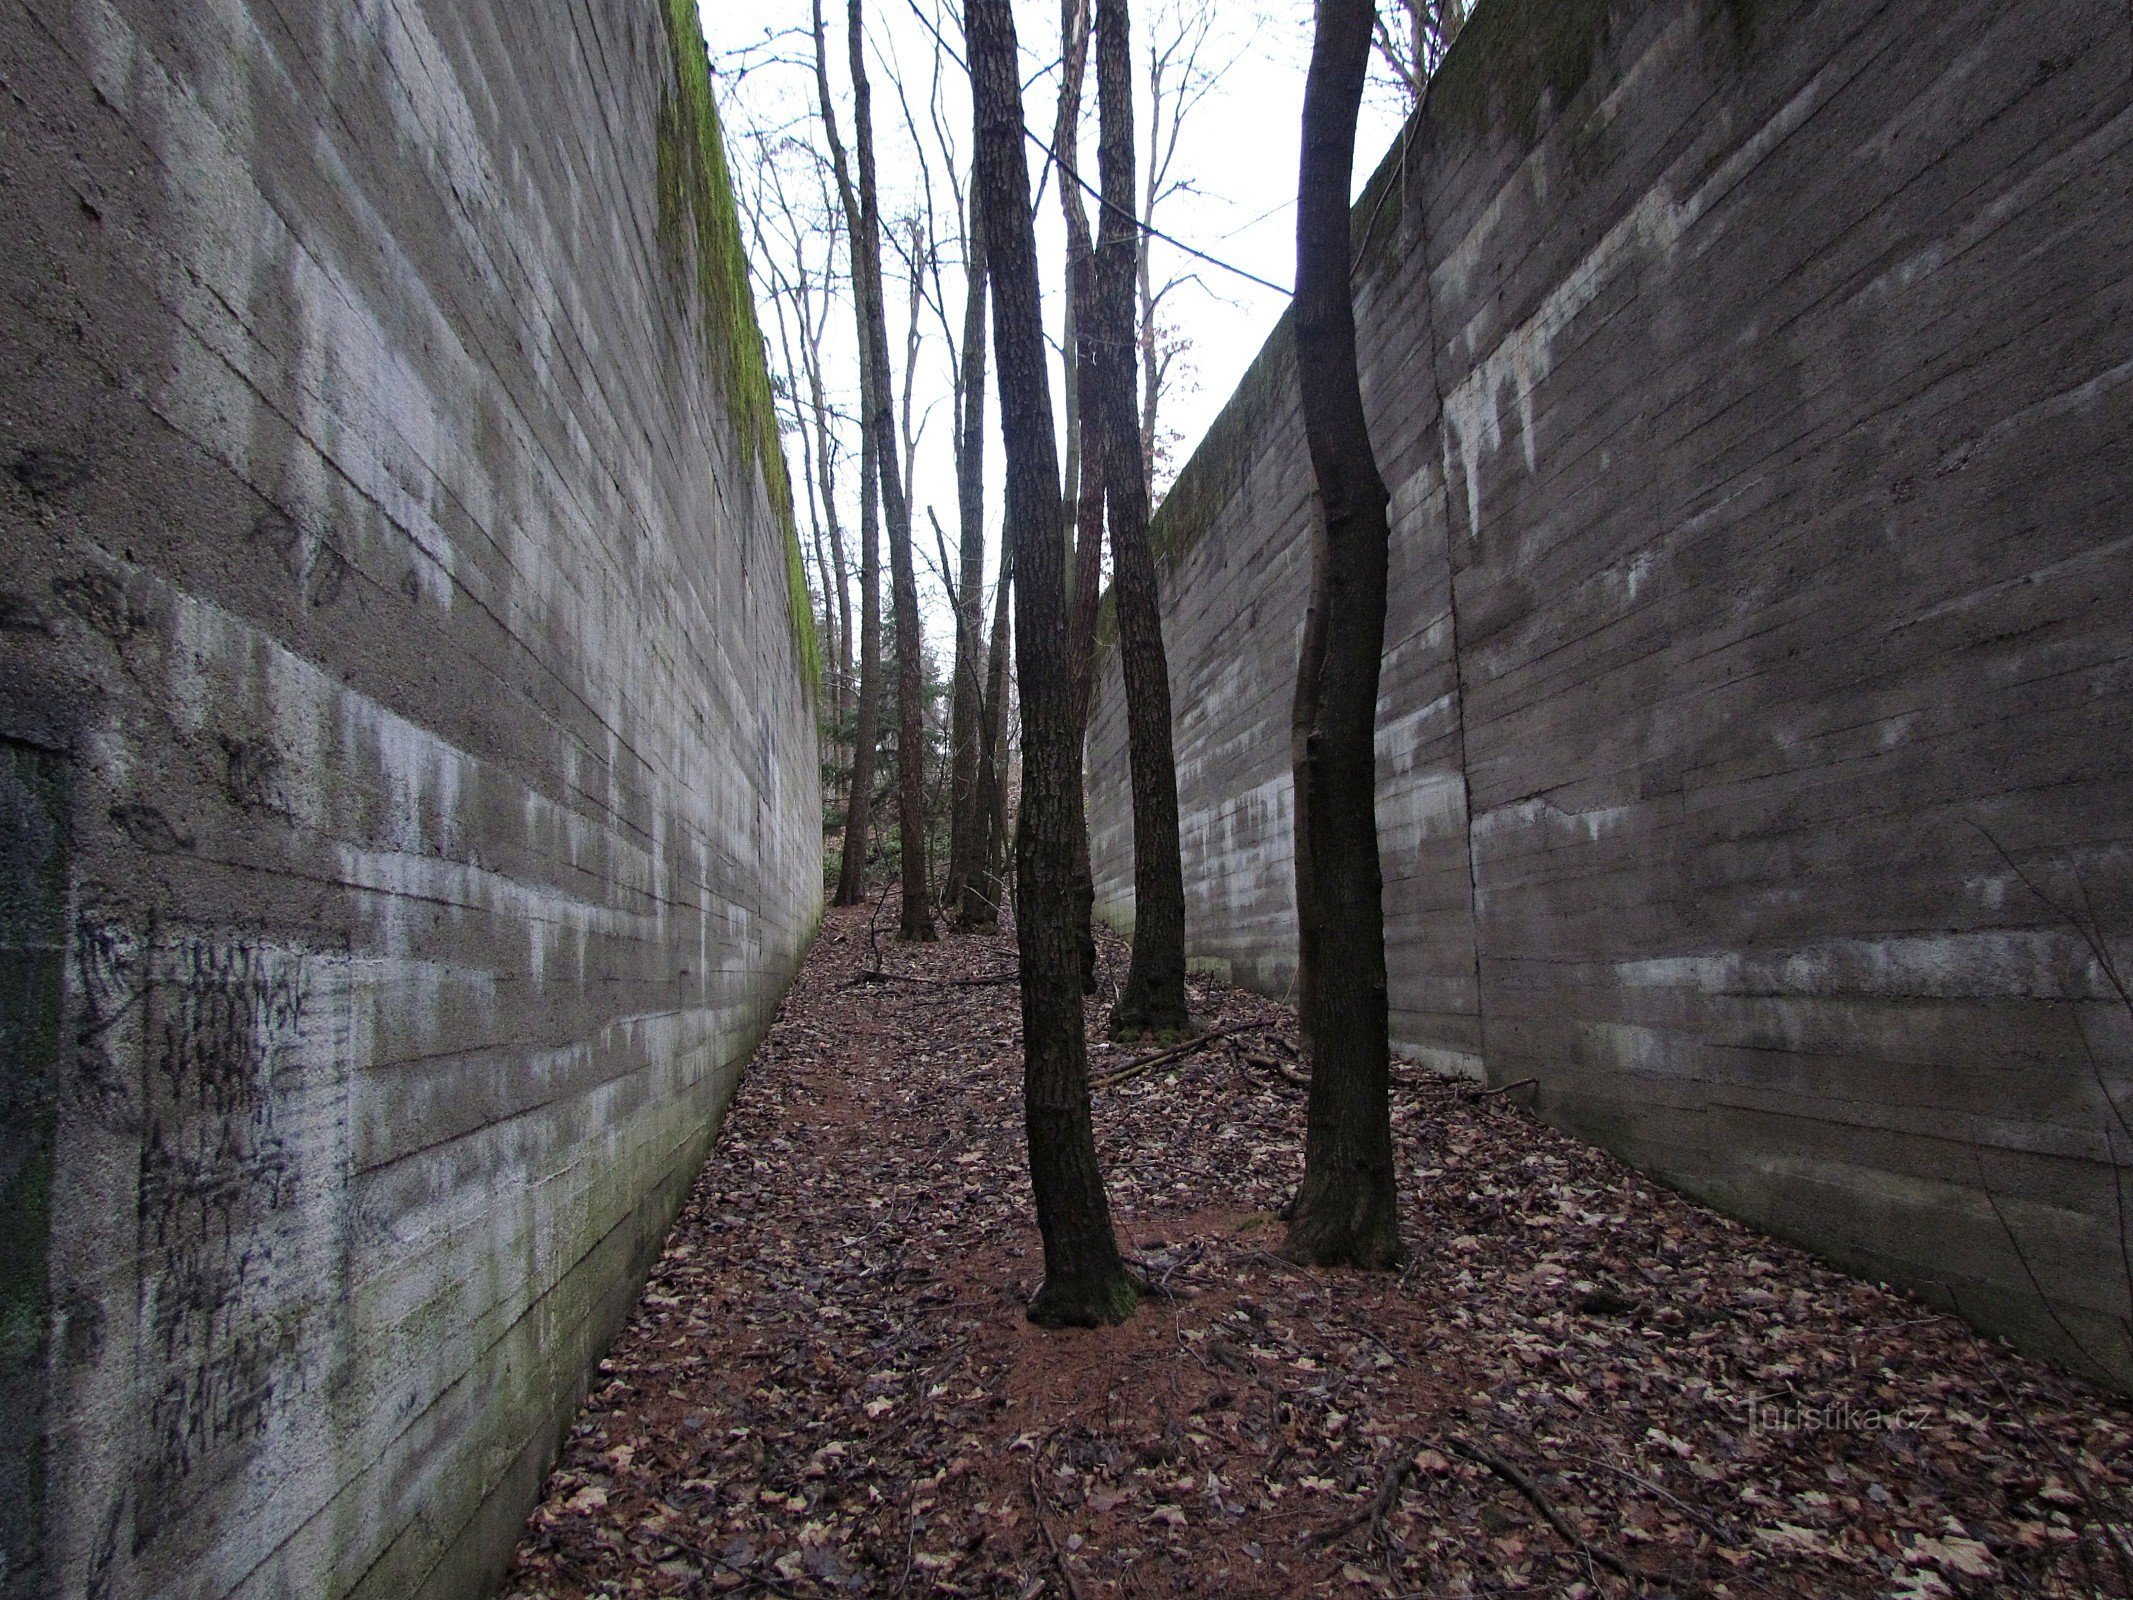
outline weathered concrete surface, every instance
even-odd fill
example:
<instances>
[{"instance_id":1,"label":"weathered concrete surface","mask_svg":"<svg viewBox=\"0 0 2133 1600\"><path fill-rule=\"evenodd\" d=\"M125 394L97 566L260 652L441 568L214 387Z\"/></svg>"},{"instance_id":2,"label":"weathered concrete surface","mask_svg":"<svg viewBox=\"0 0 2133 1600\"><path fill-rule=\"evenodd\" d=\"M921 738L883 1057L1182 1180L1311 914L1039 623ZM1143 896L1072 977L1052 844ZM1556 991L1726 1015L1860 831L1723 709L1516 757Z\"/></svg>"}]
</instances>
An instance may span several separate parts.
<instances>
[{"instance_id":1,"label":"weathered concrete surface","mask_svg":"<svg viewBox=\"0 0 2133 1600\"><path fill-rule=\"evenodd\" d=\"M1678 1184L1872 1275L1909 1284L2022 1341L2133 1380L2115 1193L2133 1149L2102 1085L2133 1113L2133 1017L2075 925L2021 880L2101 927L2122 971L2133 965L2133 273L2133 16L2119 0L1648 1L1609 6L1488 0L1359 212L1364 388L1397 519L1380 734L1380 809L1396 1040L1439 1068L1539 1082L1540 1111ZM1285 339L1279 335L1160 513L1193 956L1279 995L1294 972L1287 718L1303 607L1310 486ZM1114 921L1131 918L1130 827L1118 667L1106 661L1089 743L1098 901ZM1538 44L1509 49L1505 33L1545 12Z\"/></svg>"},{"instance_id":2,"label":"weathered concrete surface","mask_svg":"<svg viewBox=\"0 0 2133 1600\"><path fill-rule=\"evenodd\" d=\"M17 1106L50 1102L49 1275L3 1286L6 1596L473 1596L501 1564L584 1378L699 1163L743 1057L766 1024L819 914L820 824L810 691L790 605L780 463L763 463L745 365L758 337L700 253L718 163L678 142L704 122L671 44L694 19L665 0L170 6L151 0L0 0L0 748L6 1133L0 1157L11 1200L45 1133L11 1125ZM49 1288L44 1355L18 1368L17 1302ZM15 1499L27 1480L45 1484L42 1555ZM15 860L24 839L64 862L58 890ZM64 1028L51 1028L54 932L65 950ZM40 1460L18 1428L48 1419Z\"/></svg>"}]
</instances>

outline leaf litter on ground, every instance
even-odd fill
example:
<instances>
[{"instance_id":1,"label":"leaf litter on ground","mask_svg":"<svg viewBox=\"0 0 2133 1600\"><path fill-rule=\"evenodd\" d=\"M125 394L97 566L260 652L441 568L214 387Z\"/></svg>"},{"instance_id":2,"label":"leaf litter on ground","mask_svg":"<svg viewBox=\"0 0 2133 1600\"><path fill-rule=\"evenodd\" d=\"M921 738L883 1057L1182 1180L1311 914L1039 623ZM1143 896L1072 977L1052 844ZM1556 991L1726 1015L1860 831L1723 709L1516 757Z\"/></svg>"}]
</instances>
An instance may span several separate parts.
<instances>
[{"instance_id":1,"label":"leaf litter on ground","mask_svg":"<svg viewBox=\"0 0 2133 1600\"><path fill-rule=\"evenodd\" d=\"M2083 1596L2133 1593L2133 1409L1912 1300L1854 1279L1675 1194L1475 1085L1400 1066L1393 1095L1409 1266L1397 1274L1303 1271L1280 1258L1281 1208L1301 1173L1304 1076L1292 1011L1209 978L1192 981L1196 1045L1141 1071L1153 1048L1102 1044L1108 994L1089 1002L1096 1124L1116 1225L1150 1298L1117 1330L1045 1333L1021 1316L1042 1275L1021 1136L1019 1008L1012 985L957 981L1014 970L1011 936L951 935L928 947L872 941L861 909L830 912L527 1522L504 1592L513 1600L702 1595L1186 1596ZM1104 990L1115 988L1125 949L1103 934Z\"/></svg>"}]
</instances>

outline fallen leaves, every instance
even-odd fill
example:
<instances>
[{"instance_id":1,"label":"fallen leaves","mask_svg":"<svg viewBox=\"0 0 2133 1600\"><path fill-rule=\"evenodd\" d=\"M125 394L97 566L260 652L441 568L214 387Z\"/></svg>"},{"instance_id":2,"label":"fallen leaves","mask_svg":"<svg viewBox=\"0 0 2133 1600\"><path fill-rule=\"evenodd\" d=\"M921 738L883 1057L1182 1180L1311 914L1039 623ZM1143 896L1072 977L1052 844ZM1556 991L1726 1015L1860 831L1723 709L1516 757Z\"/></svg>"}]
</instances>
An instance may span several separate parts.
<instances>
[{"instance_id":1,"label":"fallen leaves","mask_svg":"<svg viewBox=\"0 0 2133 1600\"><path fill-rule=\"evenodd\" d=\"M865 913L832 912L528 1522L506 1592L517 1600L771 1592L791 1600L867 1594L994 1596L1481 1594L1956 1597L2125 1593L2103 1526L2130 1524L2127 1406L1691 1204L1534 1121L1519 1101L1402 1067L1394 1091L1410 1267L1401 1275L1298 1272L1279 1257L1279 1213L1301 1170L1303 1082L1290 1014L1261 998L1196 979L1193 1047L1159 1062L1102 1043L1102 1002L1090 1010L1096 1123L1122 1244L1159 1293L1123 1329L1047 1335L1020 1315L1042 1269L1023 1163L1017 1010L1010 939L952 937L930 947L882 946L885 981L866 981Z\"/></svg>"}]
</instances>

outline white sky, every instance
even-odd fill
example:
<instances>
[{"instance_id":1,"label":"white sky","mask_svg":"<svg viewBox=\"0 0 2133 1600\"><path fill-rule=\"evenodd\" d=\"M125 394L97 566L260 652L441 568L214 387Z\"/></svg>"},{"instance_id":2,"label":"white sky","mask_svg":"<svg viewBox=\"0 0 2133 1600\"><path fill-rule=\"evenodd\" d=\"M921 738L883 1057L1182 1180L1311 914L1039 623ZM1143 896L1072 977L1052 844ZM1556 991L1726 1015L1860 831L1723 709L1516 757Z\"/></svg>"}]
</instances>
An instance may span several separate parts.
<instances>
[{"instance_id":1,"label":"white sky","mask_svg":"<svg viewBox=\"0 0 2133 1600\"><path fill-rule=\"evenodd\" d=\"M1174 170L1191 184L1157 211L1156 228L1271 283L1289 284L1294 268L1293 218L1301 106L1312 16L1310 0L1136 0L1133 17L1139 164L1147 173L1148 45L1189 25L1209 29L1199 60L1216 80L1185 125ZM817 119L809 0L703 1L705 30L737 185L759 183L763 137L784 134L826 151ZM1191 258L1157 240L1151 257L1155 281L1192 274L1164 303L1163 314L1189 346L1161 409L1164 426L1183 436L1157 489L1183 464L1270 332L1287 298ZM925 19L960 53L960 16L942 0L866 0L875 136L885 219L915 210L923 192L919 161L893 81L899 78L931 146L928 110L936 48ZM933 410L923 432L911 487L915 539L923 552L934 548L926 508L936 511L953 548L957 530L947 349L929 312L915 385L916 411ZM1037 137L1050 144L1057 84L1059 4L1017 1L1016 18L1025 64L1025 113ZM1054 180L1045 186L1037 223L1049 337L1060 338L1064 233ZM1388 82L1378 82L1366 100L1357 139L1356 182L1361 184L1398 131L1405 103ZM834 402L856 411L856 364L850 306L841 304L829 325ZM852 141L844 0L824 0L832 85L847 146ZM942 63L942 120L954 139L966 189L970 123L967 85L953 60ZM900 387L908 290L897 257L885 252L893 359ZM996 420L988 415L987 574L996 561L1002 478ZM1084 90L1083 176L1095 182L1094 68ZM944 298L959 336L963 289L958 262L943 263ZM932 153L941 232L953 233L953 205L936 146ZM856 526L857 448L839 483L845 527ZM948 647L953 628L938 603L929 605L929 640ZM758 302L776 366L779 346L771 307ZM788 434L785 447L796 479L802 468L799 440ZM920 555L921 588L940 596L927 556ZM1032 181L1044 176L1045 156L1030 144Z\"/></svg>"}]
</instances>

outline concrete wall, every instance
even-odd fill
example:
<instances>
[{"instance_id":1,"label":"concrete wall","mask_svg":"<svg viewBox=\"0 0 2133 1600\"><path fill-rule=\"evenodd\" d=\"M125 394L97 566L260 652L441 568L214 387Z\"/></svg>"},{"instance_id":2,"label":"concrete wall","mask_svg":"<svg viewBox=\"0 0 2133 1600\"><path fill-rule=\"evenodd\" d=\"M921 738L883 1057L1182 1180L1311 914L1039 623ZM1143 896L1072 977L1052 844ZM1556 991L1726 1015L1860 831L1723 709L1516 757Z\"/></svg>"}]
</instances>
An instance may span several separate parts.
<instances>
[{"instance_id":1,"label":"concrete wall","mask_svg":"<svg viewBox=\"0 0 2133 1600\"><path fill-rule=\"evenodd\" d=\"M2115 1191L2133 1150L2101 1083L2133 1112L2133 1017L2072 918L2095 918L2121 971L2133 963L2133 151L2133 14L2118 0L1487 1L1358 211L1363 387L1396 521L1379 731L1379 803L1395 1039L1440 1069L1539 1082L1540 1112L1676 1184L1867 1273L1922 1288L1990 1327L2133 1380ZM1289 346L1279 333L1159 514L1193 956L1279 996L1295 972L1287 728L1313 507ZM1088 758L1099 905L1131 920L1130 829L1118 664L1103 663Z\"/></svg>"},{"instance_id":2,"label":"concrete wall","mask_svg":"<svg viewBox=\"0 0 2133 1600\"><path fill-rule=\"evenodd\" d=\"M454 1596L482 1593L507 1553L589 1366L618 1320L816 923L821 839L807 648L791 607L783 471L765 437L761 354L738 268L692 9L658 0L396 0L296 7L259 0L0 0L0 818L7 830L0 938L0 1180L9 1203L0 1290L0 1522L7 1597Z\"/></svg>"}]
</instances>

